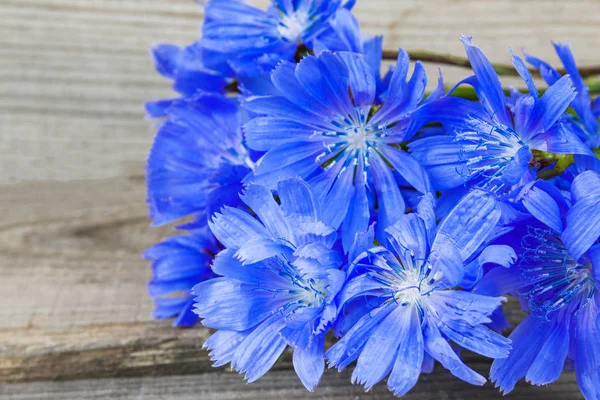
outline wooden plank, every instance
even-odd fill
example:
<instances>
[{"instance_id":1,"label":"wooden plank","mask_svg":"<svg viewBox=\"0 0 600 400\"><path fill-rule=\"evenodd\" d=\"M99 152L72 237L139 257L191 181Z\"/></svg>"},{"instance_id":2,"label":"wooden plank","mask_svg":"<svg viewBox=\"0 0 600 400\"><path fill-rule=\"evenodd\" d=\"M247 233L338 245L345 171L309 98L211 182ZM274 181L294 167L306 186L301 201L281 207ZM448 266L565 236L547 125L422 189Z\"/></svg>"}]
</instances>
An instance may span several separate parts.
<instances>
[{"instance_id":1,"label":"wooden plank","mask_svg":"<svg viewBox=\"0 0 600 400\"><path fill-rule=\"evenodd\" d=\"M192 376L151 377L116 379L102 379L62 382L38 382L26 384L16 384L0 386L0 398L4 400L52 400L56 399L73 400L108 399L117 400L133 399L156 400L196 400L200 399L229 400L255 399L274 400L318 399L337 400L355 399L370 400L397 399L388 391L384 382L377 384L371 392L365 393L363 388L350 383L350 371L337 372L328 370L313 394L304 389L293 371L271 371L258 381L251 384L245 384L241 376L233 373L203 374ZM509 396L505 397L489 384L483 387L472 386L457 379L438 367L431 375L422 375L418 384L402 399L411 400L428 400L432 399L449 400L542 399L565 400L584 399L578 390L574 375L570 373L564 375L553 385L542 387L535 387L521 382ZM485 374L488 366L484 364L476 364L475 369Z\"/></svg>"},{"instance_id":2,"label":"wooden plank","mask_svg":"<svg viewBox=\"0 0 600 400\"><path fill-rule=\"evenodd\" d=\"M0 3L0 95L0 150L4 156L0 159L0 181L98 179L119 176L124 163L143 160L152 141L152 125L143 120L142 105L146 100L170 96L169 85L154 72L147 52L152 43L167 41L183 44L198 38L202 9L194 0L150 0L142 2L131 0L5 0ZM524 46L532 53L556 61L549 39L569 40L573 45L578 61L583 65L600 63L596 50L600 45L596 29L600 21L600 3L594 0L579 0L577 6L561 1L476 0L407 2L392 0L360 0L355 10L366 34L384 34L386 48L429 49L435 51L464 54L458 38L461 33L475 34L478 43L494 61L509 62L509 46L517 50ZM447 83L454 83L469 73L462 69L443 67ZM431 86L435 83L436 66L428 66ZM267 0L255 0L254 4L265 6ZM516 78L504 82L521 85Z\"/></svg>"},{"instance_id":3,"label":"wooden plank","mask_svg":"<svg viewBox=\"0 0 600 400\"><path fill-rule=\"evenodd\" d=\"M172 328L169 321L151 321L151 306L144 284L149 278L149 267L140 255L144 249L167 235L167 229L149 229L144 202L144 186L140 178L85 182L7 185L0 190L0 209L4 220L0 225L0 294L0 382L197 372L211 369L207 353L200 348L209 333L206 329L181 330Z\"/></svg>"},{"instance_id":4,"label":"wooden plank","mask_svg":"<svg viewBox=\"0 0 600 400\"><path fill-rule=\"evenodd\" d=\"M289 354L258 384L245 386L239 376L212 369L206 352L200 346L211 332L201 327L184 330L171 328L169 321L151 321L152 306L144 288L149 276L148 264L139 256L144 249L169 234L169 228L149 229L144 202L143 164L153 137L152 123L143 120L142 102L170 95L168 84L153 72L147 49L153 42L168 41L184 44L197 38L202 9L192 0L3 0L0 5L0 127L0 281L0 382L22 382L0 386L1 399L53 398L305 398L305 393L291 371ZM494 61L508 62L507 48L526 46L531 53L556 61L549 39L570 39L581 65L598 64L599 37L595 34L600 18L600 3L594 0L580 0L576 6L553 0L527 1L518 0L401 2L394 0L359 0L356 11L366 33L386 35L385 47L423 48L462 55L459 33L471 33ZM497 392L463 385L442 372L423 379L412 398L498 398ZM329 373L316 398L390 398L383 385L367 395L349 384L349 375ZM512 397L579 398L572 374L566 374L557 385L546 388L520 387ZM469 74L463 69L443 67L448 84ZM514 302L508 307L509 319L516 323L522 316ZM484 372L489 365L468 354L466 358ZM47 381L101 378L140 377L51 383ZM196 376L148 378L176 374L201 374ZM433 82L435 67L427 67Z\"/></svg>"},{"instance_id":5,"label":"wooden plank","mask_svg":"<svg viewBox=\"0 0 600 400\"><path fill-rule=\"evenodd\" d=\"M169 321L151 321L151 306L144 284L150 278L148 265L140 256L143 250L169 234L169 228L149 229L144 202L144 183L139 177L139 166L131 166L131 178L117 178L97 181L6 185L0 187L0 214L4 220L0 223L0 280L4 283L0 287L0 382L78 379L101 377L159 375L207 372L212 369L208 354L200 347L210 332L200 327L185 330L172 328ZM522 315L514 302L509 309L509 317L515 323ZM290 368L289 355L277 367ZM469 360L479 360L471 355Z\"/></svg>"}]
</instances>

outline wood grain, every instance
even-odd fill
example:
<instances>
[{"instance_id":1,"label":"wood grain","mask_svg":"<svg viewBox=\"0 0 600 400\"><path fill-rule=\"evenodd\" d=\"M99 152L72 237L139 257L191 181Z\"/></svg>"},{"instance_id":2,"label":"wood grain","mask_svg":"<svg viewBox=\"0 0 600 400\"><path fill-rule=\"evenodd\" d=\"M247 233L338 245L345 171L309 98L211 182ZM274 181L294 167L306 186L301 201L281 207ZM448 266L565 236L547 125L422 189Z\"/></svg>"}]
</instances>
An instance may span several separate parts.
<instances>
[{"instance_id":1,"label":"wood grain","mask_svg":"<svg viewBox=\"0 0 600 400\"><path fill-rule=\"evenodd\" d=\"M130 178L118 178L85 182L72 182L7 185L11 190L0 190L0 211L5 216L0 228L0 293L0 382L79 379L107 377L188 374L212 371L211 362L201 346L210 333L206 328L180 329L171 328L169 321L153 321L150 315L152 306L146 294L145 283L149 278L149 267L140 255L144 249L169 234L168 228L149 229L144 202L144 185L135 167ZM523 316L513 301L507 309L510 320L516 324ZM289 354L276 367L282 369L291 367ZM476 356L466 356L471 361L481 361Z\"/></svg>"},{"instance_id":2,"label":"wood grain","mask_svg":"<svg viewBox=\"0 0 600 400\"><path fill-rule=\"evenodd\" d=\"M170 227L149 229L144 200L143 164L153 137L152 122L143 120L142 102L171 95L168 84L154 73L148 54L149 45L162 41L184 44L197 38L203 10L192 0L4 0L0 2L0 220L0 381L0 399L183 398L305 398L306 394L290 370L289 354L276 365L276 369L257 384L245 386L239 376L212 369L206 352L200 347L210 332L200 327L184 330L171 328L169 321L153 321L145 286L150 268L141 257L141 251L171 233ZM385 34L385 48L427 49L461 55L460 33L469 33L494 61L509 62L508 46L556 61L549 39L569 39L581 65L598 64L600 3L594 0L563 1L471 0L430 0L426 2L387 0L360 0L355 11L367 34ZM500 397L494 389L469 387L440 371L424 379L408 398L472 399ZM332 399L353 398L378 399L390 397L383 384L367 395L349 384L349 375L328 372L321 388L311 397ZM543 389L521 385L511 398L576 398L580 397L572 374L567 374L555 385ZM468 75L465 69L443 67L448 84ZM523 316L513 301L508 308L509 319L515 323ZM468 354L465 358L483 372L490 364ZM436 66L427 66L432 82ZM518 80L508 79L505 83L518 85ZM263 6L267 0L252 1Z\"/></svg>"},{"instance_id":3,"label":"wood grain","mask_svg":"<svg viewBox=\"0 0 600 400\"><path fill-rule=\"evenodd\" d=\"M245 384L241 377L234 373L204 374L189 376L177 376L150 378L102 379L65 382L41 382L0 386L0 395L3 400L53 400L57 398L68 400L109 399L117 400L128 399L161 400L188 400L208 399L223 400L262 399L266 400L285 399L289 400L312 399L341 400L353 399L372 400L397 399L388 391L384 382L377 385L367 394L362 387L350 384L350 371L336 372L328 369L314 393L308 393L301 384L293 371L271 371L257 382L250 384ZM534 387L523 383L519 384L509 396L505 397L489 384L483 387L472 386L458 380L446 371L438 368L430 375L422 375L419 382L412 391L402 398L408 400L463 400L538 399L571 400L584 399L579 393L573 374L564 374L554 385L543 387ZM480 372L485 373L487 364L477 364L473 367Z\"/></svg>"},{"instance_id":4,"label":"wood grain","mask_svg":"<svg viewBox=\"0 0 600 400\"><path fill-rule=\"evenodd\" d=\"M3 0L0 4L0 132L0 181L98 179L119 176L124 164L145 159L152 137L151 124L143 120L143 101L169 96L168 83L154 73L147 49L154 43L165 41L185 44L198 37L203 9L193 0L147 0L143 2L132 0ZM424 49L463 55L463 50L458 38L461 33L475 35L477 42L494 61L509 62L508 48L520 49L524 47L533 54L556 61L550 39L569 40L581 65L599 64L600 36L597 31L600 20L600 2L589 0L570 2L547 0L534 1L502 0L431 0L425 1L361 0L355 8L366 34L384 34L386 48ZM443 67L446 81L451 84L468 75L467 70ZM436 66L428 66L430 81L436 83ZM506 79L505 83L521 85L517 79ZM263 7L267 0L252 1Z\"/></svg>"}]
</instances>

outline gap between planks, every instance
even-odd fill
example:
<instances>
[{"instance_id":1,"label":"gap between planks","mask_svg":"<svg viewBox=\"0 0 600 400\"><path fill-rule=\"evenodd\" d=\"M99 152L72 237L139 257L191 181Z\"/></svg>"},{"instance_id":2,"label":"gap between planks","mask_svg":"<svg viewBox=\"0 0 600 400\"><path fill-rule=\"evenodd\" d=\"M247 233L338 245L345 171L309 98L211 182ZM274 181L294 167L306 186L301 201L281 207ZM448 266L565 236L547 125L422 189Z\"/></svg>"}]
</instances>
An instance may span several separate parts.
<instances>
[{"instance_id":1,"label":"gap between planks","mask_svg":"<svg viewBox=\"0 0 600 400\"><path fill-rule=\"evenodd\" d=\"M120 400L131 399L158 400L197 400L201 399L226 400L258 399L269 400L284 399L288 400L311 399L343 400L352 399L375 400L392 400L397 399L388 391L384 381L376 385L371 392L366 393L362 387L350 384L351 370L346 370L341 373L331 370L326 371L320 384L313 393L306 392L293 371L271 371L258 381L251 384L245 384L241 376L234 373L202 374L191 376L150 377L134 378L100 379L65 382L41 382L0 386L0 399L5 400L79 400L102 399ZM489 383L482 387L472 386L457 379L441 368L436 368L431 375L422 374L419 383L402 399L411 400L470 400L479 399L483 400L518 399L573 400L584 399L579 392L573 373L564 374L555 384L544 387L536 387L520 382L509 396L505 397ZM473 368L485 375L488 368L487 364L477 363Z\"/></svg>"}]
</instances>

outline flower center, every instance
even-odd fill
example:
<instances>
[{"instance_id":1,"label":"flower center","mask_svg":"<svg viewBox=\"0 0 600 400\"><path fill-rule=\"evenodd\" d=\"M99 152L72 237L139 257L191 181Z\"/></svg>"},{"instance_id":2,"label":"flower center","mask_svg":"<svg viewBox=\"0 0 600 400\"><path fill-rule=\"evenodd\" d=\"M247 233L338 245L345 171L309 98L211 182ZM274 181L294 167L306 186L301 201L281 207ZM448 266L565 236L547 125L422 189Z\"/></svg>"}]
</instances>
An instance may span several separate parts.
<instances>
[{"instance_id":1,"label":"flower center","mask_svg":"<svg viewBox=\"0 0 600 400\"><path fill-rule=\"evenodd\" d=\"M511 128L500 125L493 125L486 121L473 118L467 122L470 129L466 129L456 134L456 142L462 146L462 156L465 161L465 170L459 171L470 178L480 176L484 176L488 182L492 182L501 177L505 170L515 158L520 149L526 145Z\"/></svg>"},{"instance_id":2,"label":"flower center","mask_svg":"<svg viewBox=\"0 0 600 400\"><path fill-rule=\"evenodd\" d=\"M367 147L367 142L370 137L370 133L368 132L368 128L363 125L359 126L356 126L350 129L347 140L350 148L365 151Z\"/></svg>"},{"instance_id":3,"label":"flower center","mask_svg":"<svg viewBox=\"0 0 600 400\"><path fill-rule=\"evenodd\" d=\"M394 297L398 302L402 304L407 303L412 303L418 299L421 294L420 287L421 280L419 275L419 271L415 270L405 270L401 277L403 279L401 280L396 279L394 284L392 287L394 291Z\"/></svg>"},{"instance_id":4,"label":"flower center","mask_svg":"<svg viewBox=\"0 0 600 400\"><path fill-rule=\"evenodd\" d=\"M369 165L368 159L369 155L369 151L371 147L376 147L379 142L388 135L387 128L389 127L370 124L364 111L357 109L355 115L349 115L347 116L339 115L332 119L327 119L326 122L333 129L326 131L315 131L313 136L318 137L322 140L325 147L325 151L316 157L316 162L323 163L328 161L335 157L344 158L347 165L355 164L359 157L363 157L363 165Z\"/></svg>"},{"instance_id":5,"label":"flower center","mask_svg":"<svg viewBox=\"0 0 600 400\"><path fill-rule=\"evenodd\" d=\"M393 296L396 302L403 306L410 304L418 304L435 289L436 276L431 276L431 267L429 262L420 260L413 260L413 267L405 269L401 267L396 270L394 276L390 279L393 292Z\"/></svg>"},{"instance_id":6,"label":"flower center","mask_svg":"<svg viewBox=\"0 0 600 400\"><path fill-rule=\"evenodd\" d=\"M564 308L568 312L576 312L587 304L594 294L596 287L596 283L592 275L591 264L586 262L579 264L572 257L556 233L550 230L530 227L527 235L523 237L522 246L525 250L521 257L521 279L525 284L521 289L521 294L528 297L529 307L533 314L548 320L557 312Z\"/></svg>"},{"instance_id":7,"label":"flower center","mask_svg":"<svg viewBox=\"0 0 600 400\"><path fill-rule=\"evenodd\" d=\"M303 288L299 292L299 299L302 305L309 307L320 307L325 301L327 294L324 285L322 281L310 279L306 282L302 283Z\"/></svg>"},{"instance_id":8,"label":"flower center","mask_svg":"<svg viewBox=\"0 0 600 400\"><path fill-rule=\"evenodd\" d=\"M291 14L283 14L279 23L277 29L281 36L289 41L294 42L299 40L302 34L308 25L309 16L306 11L298 11Z\"/></svg>"}]
</instances>

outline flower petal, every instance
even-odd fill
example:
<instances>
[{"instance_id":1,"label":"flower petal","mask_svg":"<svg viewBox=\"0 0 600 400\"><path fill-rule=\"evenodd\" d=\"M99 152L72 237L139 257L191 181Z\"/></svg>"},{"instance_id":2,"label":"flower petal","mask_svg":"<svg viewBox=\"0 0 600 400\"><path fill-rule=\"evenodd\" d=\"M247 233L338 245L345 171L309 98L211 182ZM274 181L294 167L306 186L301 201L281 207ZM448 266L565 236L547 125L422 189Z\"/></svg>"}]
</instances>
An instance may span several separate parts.
<instances>
[{"instance_id":1,"label":"flower petal","mask_svg":"<svg viewBox=\"0 0 600 400\"><path fill-rule=\"evenodd\" d=\"M388 94L383 105L372 118L371 121L374 125L380 122L389 120L389 116L392 111L399 107L405 96L406 80L410 63L408 54L405 49L399 48L397 62L392 75L388 89Z\"/></svg>"},{"instance_id":2,"label":"flower petal","mask_svg":"<svg viewBox=\"0 0 600 400\"><path fill-rule=\"evenodd\" d=\"M380 146L379 150L401 176L413 187L418 191L424 194L432 190L427 173L423 167L412 157L404 151L388 146Z\"/></svg>"},{"instance_id":3,"label":"flower petal","mask_svg":"<svg viewBox=\"0 0 600 400\"><path fill-rule=\"evenodd\" d=\"M312 56L308 56L302 59L298 64L295 71L296 78L300 84L313 100L315 104L312 109L316 106L321 110L323 118L333 119L338 115L346 115L352 108L349 97L347 92L349 75L348 69L342 60L328 52L323 52L318 57ZM328 69L324 66L324 62L329 64L329 67L339 72L339 76L333 77L328 74ZM345 85L345 90L339 90Z\"/></svg>"},{"instance_id":4,"label":"flower petal","mask_svg":"<svg viewBox=\"0 0 600 400\"><path fill-rule=\"evenodd\" d=\"M374 155L370 158L371 166L369 169L373 177L373 185L377 194L378 204L378 222L377 229L379 238L384 239L384 230L396 222L401 215L403 215L405 208L405 203L397 183L390 169L379 155Z\"/></svg>"},{"instance_id":5,"label":"flower petal","mask_svg":"<svg viewBox=\"0 0 600 400\"><path fill-rule=\"evenodd\" d=\"M217 274L240 282L257 286L269 287L270 289L285 288L289 287L289 281L278 274L279 273L268 265L261 265L243 266L240 261L235 255L236 251L233 249L225 249L216 256L212 266L213 271Z\"/></svg>"},{"instance_id":6,"label":"flower petal","mask_svg":"<svg viewBox=\"0 0 600 400\"><path fill-rule=\"evenodd\" d=\"M232 366L240 373L245 373L245 377L249 383L254 382L265 374L275 363L287 346L286 342L279 333L283 326L283 322L275 316L261 324L249 334L243 342L238 347L233 357Z\"/></svg>"},{"instance_id":7,"label":"flower petal","mask_svg":"<svg viewBox=\"0 0 600 400\"><path fill-rule=\"evenodd\" d=\"M561 236L563 243L566 245L574 259L577 260L597 241L600 236L600 212L597 211L600 209L600 196L587 197L577 202L567 213L567 222L566 227Z\"/></svg>"},{"instance_id":8,"label":"flower petal","mask_svg":"<svg viewBox=\"0 0 600 400\"><path fill-rule=\"evenodd\" d=\"M369 225L370 213L369 202L367 197L366 188L362 166L362 160L359 160L359 165L357 169L356 180L354 187L354 191L351 203L342 226L342 240L343 246L346 252L350 250L354 242L357 232L362 232L366 231Z\"/></svg>"},{"instance_id":9,"label":"flower petal","mask_svg":"<svg viewBox=\"0 0 600 400\"><path fill-rule=\"evenodd\" d=\"M455 376L471 384L481 386L486 383L486 379L468 367L463 363L447 341L442 336L438 328L433 324L428 321L425 325L424 336L424 347L426 352L439 362Z\"/></svg>"},{"instance_id":10,"label":"flower petal","mask_svg":"<svg viewBox=\"0 0 600 400\"><path fill-rule=\"evenodd\" d=\"M515 185L522 179L525 174L529 169L529 164L533 156L528 147L525 146L520 148L517 152L512 160L507 164L506 168L502 171L502 175L501 179L505 184L510 186Z\"/></svg>"},{"instance_id":11,"label":"flower petal","mask_svg":"<svg viewBox=\"0 0 600 400\"><path fill-rule=\"evenodd\" d=\"M373 386L389 374L394 366L398 352L398 348L402 345L404 356L403 362L408 360L410 354L410 346L414 348L415 352L419 351L417 330L420 337L420 322L416 313L416 308L412 306L403 307L399 306L394 309L379 325L371 334L360 354L355 368L352 375L352 383L364 385L366 390L370 390ZM410 372L416 369L417 378L420 373L423 351L419 359L415 353L412 358L417 358L419 362L415 367L410 363L407 367L413 367ZM396 383L400 385L402 377L397 375ZM410 317L415 314L415 321ZM389 332L395 332L391 336Z\"/></svg>"},{"instance_id":12,"label":"flower petal","mask_svg":"<svg viewBox=\"0 0 600 400\"><path fill-rule=\"evenodd\" d=\"M571 77L577 92L577 96L571 105L583 122L585 129L589 134L596 135L599 127L598 117L594 115L590 94L590 90L583 79L578 69L569 45L560 43L553 42L556 51L564 66L566 71Z\"/></svg>"},{"instance_id":13,"label":"flower petal","mask_svg":"<svg viewBox=\"0 0 600 400\"><path fill-rule=\"evenodd\" d=\"M345 167L332 179L335 179L332 188L326 195L323 200L323 222L329 226L337 228L342 224L350 207L352 198L351 194L356 190L353 188L354 168ZM321 175L326 175L329 171L328 171Z\"/></svg>"},{"instance_id":14,"label":"flower petal","mask_svg":"<svg viewBox=\"0 0 600 400\"><path fill-rule=\"evenodd\" d=\"M424 340L421 325L421 321L416 307L406 307L402 314L409 314L408 320L405 315L397 318L403 319L403 323L400 329L392 331L396 335L401 336L394 366L387 383L389 389L393 392L395 396L402 396L408 392L417 382L420 375L424 357Z\"/></svg>"},{"instance_id":15,"label":"flower petal","mask_svg":"<svg viewBox=\"0 0 600 400\"><path fill-rule=\"evenodd\" d=\"M324 51L328 50L333 52L348 51L359 53L362 51L362 47L359 23L348 9L342 8L337 11L333 17L329 19L329 27L324 31L319 34L313 42L313 48L314 54L318 55ZM381 57L378 62L381 63ZM378 73L380 68L377 68Z\"/></svg>"},{"instance_id":16,"label":"flower petal","mask_svg":"<svg viewBox=\"0 0 600 400\"><path fill-rule=\"evenodd\" d=\"M443 190L453 188L464 184L468 179L466 162L461 145L455 142L453 138L449 136L433 136L415 140L415 141L409 144L409 149L413 158L417 160L419 164L425 167L431 180L431 184L438 190Z\"/></svg>"},{"instance_id":17,"label":"flower petal","mask_svg":"<svg viewBox=\"0 0 600 400\"><path fill-rule=\"evenodd\" d=\"M539 70L542 77L546 83L550 86L552 85L562 77L551 65L540 59L536 57L530 55L526 55L525 57L528 63L529 63Z\"/></svg>"},{"instance_id":18,"label":"flower petal","mask_svg":"<svg viewBox=\"0 0 600 400\"><path fill-rule=\"evenodd\" d=\"M282 61L272 73L271 78L274 86L276 87L283 97L287 98L291 103L303 109L313 113L319 112L322 110L326 110L326 105L316 101L308 91L300 83L296 77L296 64L284 61Z\"/></svg>"},{"instance_id":19,"label":"flower petal","mask_svg":"<svg viewBox=\"0 0 600 400\"><path fill-rule=\"evenodd\" d=\"M295 348L293 354L293 364L296 372L306 389L312 392L319 382L324 371L325 364L323 356L324 348L324 335L313 338L311 344L307 349Z\"/></svg>"},{"instance_id":20,"label":"flower petal","mask_svg":"<svg viewBox=\"0 0 600 400\"><path fill-rule=\"evenodd\" d=\"M210 275L209 266L212 257L208 254L215 246L212 240L205 238L203 233L196 235L182 235L169 238L151 247L144 252L144 257L152 261L152 270L154 279L167 281L195 277L202 275Z\"/></svg>"},{"instance_id":21,"label":"flower petal","mask_svg":"<svg viewBox=\"0 0 600 400\"><path fill-rule=\"evenodd\" d=\"M569 125L558 121L551 129L536 136L531 140L530 145L533 149L561 154L569 154L582 155L594 157L593 153L569 127Z\"/></svg>"},{"instance_id":22,"label":"flower petal","mask_svg":"<svg viewBox=\"0 0 600 400\"><path fill-rule=\"evenodd\" d=\"M280 239L284 239L290 237L290 231L281 209L275 200L270 190L258 185L249 185L240 197L245 204L249 206L252 210L260 219L271 234L273 238Z\"/></svg>"},{"instance_id":23,"label":"flower petal","mask_svg":"<svg viewBox=\"0 0 600 400\"><path fill-rule=\"evenodd\" d=\"M310 141L310 137L314 134L314 129L307 125L294 121L282 118L264 117L259 117L253 119L244 126L248 146L253 150L262 151L267 151L285 144Z\"/></svg>"},{"instance_id":24,"label":"flower petal","mask_svg":"<svg viewBox=\"0 0 600 400\"><path fill-rule=\"evenodd\" d=\"M457 290L449 290L445 291L437 291L431 298L433 307L437 310L440 320L447 321L451 320L460 321L464 321L473 326L490 322L489 316L496 310L500 308L502 303L507 300L502 297L494 297Z\"/></svg>"},{"instance_id":25,"label":"flower petal","mask_svg":"<svg viewBox=\"0 0 600 400\"><path fill-rule=\"evenodd\" d=\"M507 268L499 267L491 269L483 277L475 286L472 292L489 296L496 296L508 294L517 294L517 290L521 287L522 283L520 279L521 278L517 268Z\"/></svg>"},{"instance_id":26,"label":"flower petal","mask_svg":"<svg viewBox=\"0 0 600 400\"><path fill-rule=\"evenodd\" d=\"M215 214L209 222L209 226L212 232L219 241L227 248L239 248L248 241L256 237L268 236L268 233L262 225L255 219L245 212L235 208L230 207L226 207L219 213Z\"/></svg>"},{"instance_id":27,"label":"flower petal","mask_svg":"<svg viewBox=\"0 0 600 400\"><path fill-rule=\"evenodd\" d=\"M576 96L575 89L569 76L565 75L553 85L549 87L539 101L537 101L532 111L528 124L529 131L533 132L541 130L548 131L564 113L570 104Z\"/></svg>"},{"instance_id":28,"label":"flower petal","mask_svg":"<svg viewBox=\"0 0 600 400\"><path fill-rule=\"evenodd\" d=\"M157 298L155 301L156 308L153 311L153 318L162 319L172 318L178 314L185 306L190 300L190 298L184 297L166 297L164 298ZM193 298L191 298L192 302L193 305Z\"/></svg>"},{"instance_id":29,"label":"flower petal","mask_svg":"<svg viewBox=\"0 0 600 400\"><path fill-rule=\"evenodd\" d=\"M278 146L265 154L257 163L253 182L263 185L270 189L275 189L279 180L299 176L305 178L320 167L319 163L316 160L318 155L327 150L322 143L306 142L295 142Z\"/></svg>"},{"instance_id":30,"label":"flower petal","mask_svg":"<svg viewBox=\"0 0 600 400\"><path fill-rule=\"evenodd\" d=\"M387 238L389 243L392 247L399 258L406 261L417 259L425 260L428 255L428 247L427 232L424 221L414 213L401 215L397 222L386 229Z\"/></svg>"},{"instance_id":31,"label":"flower petal","mask_svg":"<svg viewBox=\"0 0 600 400\"><path fill-rule=\"evenodd\" d=\"M362 274L346 282L339 296L339 308L343 307L345 304L358 297L365 296L382 294L385 292L380 282L376 281L370 274Z\"/></svg>"},{"instance_id":32,"label":"flower petal","mask_svg":"<svg viewBox=\"0 0 600 400\"><path fill-rule=\"evenodd\" d=\"M290 301L290 296L273 297L273 293L256 290L256 286L246 284L227 278L215 278L196 285L193 290L195 297L195 312L202 320L203 325L216 329L242 331L253 327L265 320L272 312Z\"/></svg>"},{"instance_id":33,"label":"flower petal","mask_svg":"<svg viewBox=\"0 0 600 400\"><path fill-rule=\"evenodd\" d=\"M214 363L212 367L219 367L231 362L234 354L239 345L244 341L249 334L249 331L239 332L222 330L218 330L207 339L202 348L208 348L210 351L209 355Z\"/></svg>"},{"instance_id":34,"label":"flower petal","mask_svg":"<svg viewBox=\"0 0 600 400\"><path fill-rule=\"evenodd\" d=\"M437 325L441 332L447 337L463 348L467 349L490 358L504 358L508 356L511 348L510 345L511 341L507 339L483 325L472 326L466 322L459 320L446 320L448 321L437 320Z\"/></svg>"},{"instance_id":35,"label":"flower petal","mask_svg":"<svg viewBox=\"0 0 600 400\"><path fill-rule=\"evenodd\" d=\"M374 228L375 222L365 231L356 233L354 241L348 253L348 259L351 263L358 258L361 254L367 251L373 247L374 241ZM353 267L353 264L350 264L346 270L350 273Z\"/></svg>"},{"instance_id":36,"label":"flower petal","mask_svg":"<svg viewBox=\"0 0 600 400\"><path fill-rule=\"evenodd\" d=\"M587 375L579 372L580 371L576 370L577 382L582 393L585 399L596 399L600 397L600 370L593 371Z\"/></svg>"},{"instance_id":37,"label":"flower petal","mask_svg":"<svg viewBox=\"0 0 600 400\"><path fill-rule=\"evenodd\" d=\"M400 120L402 118L407 117L416 109L418 104L423 97L427 83L427 79L424 67L420 62L417 62L412 76L408 83L405 82L406 74L407 70L404 70L404 65L408 64L408 56L403 49L399 49L399 53L397 69L401 67L397 75L395 71L389 86L388 92L388 96L381 109L371 118L371 123L376 125L378 124L387 125L391 122Z\"/></svg>"},{"instance_id":38,"label":"flower petal","mask_svg":"<svg viewBox=\"0 0 600 400\"><path fill-rule=\"evenodd\" d=\"M325 357L328 361L331 367L336 367L339 372L359 357L359 355L372 334L374 329L376 329L384 318L397 308L386 304L368 313L363 316L350 328L346 334L325 353Z\"/></svg>"},{"instance_id":39,"label":"flower petal","mask_svg":"<svg viewBox=\"0 0 600 400\"><path fill-rule=\"evenodd\" d=\"M464 264L460 251L457 246L456 246L449 241L438 240L437 235L432 246L432 248L429 259L434 270L441 272L447 284L446 287L458 286L463 280L467 271Z\"/></svg>"},{"instance_id":40,"label":"flower petal","mask_svg":"<svg viewBox=\"0 0 600 400\"><path fill-rule=\"evenodd\" d=\"M596 281L600 281L600 244L597 244L593 246L588 250L587 255L591 262L592 266L592 271L594 278Z\"/></svg>"},{"instance_id":41,"label":"flower petal","mask_svg":"<svg viewBox=\"0 0 600 400\"><path fill-rule=\"evenodd\" d=\"M308 184L302 180L293 178L279 181L277 189L281 204L281 208L286 215L293 215L301 218L306 221L317 222L321 220L321 210L318 202Z\"/></svg>"},{"instance_id":42,"label":"flower petal","mask_svg":"<svg viewBox=\"0 0 600 400\"><path fill-rule=\"evenodd\" d=\"M571 197L573 202L576 202L585 198L589 197L600 196L600 173L593 171L585 171L575 177L571 185Z\"/></svg>"},{"instance_id":43,"label":"flower petal","mask_svg":"<svg viewBox=\"0 0 600 400\"><path fill-rule=\"evenodd\" d=\"M490 62L481 50L476 46L472 44L472 37L466 36L461 36L461 40L465 47L472 68L478 81L480 88L478 95L483 97L481 100L490 107L490 111L499 122L506 126L512 126L512 121L507 111L504 91L503 91L501 83L495 70Z\"/></svg>"},{"instance_id":44,"label":"flower petal","mask_svg":"<svg viewBox=\"0 0 600 400\"><path fill-rule=\"evenodd\" d=\"M600 383L599 371L600 363L600 348L598 344L600 340L600 327L598 319L598 294L576 315L574 322L575 326L574 329L576 337L573 346L573 356L575 363L575 368L579 385L584 395L588 398L593 399L598 397L598 383Z\"/></svg>"},{"instance_id":45,"label":"flower petal","mask_svg":"<svg viewBox=\"0 0 600 400\"><path fill-rule=\"evenodd\" d=\"M564 228L561 210L556 202L550 194L538 187L534 186L520 194L523 206L538 220L557 232L562 232Z\"/></svg>"},{"instance_id":46,"label":"flower petal","mask_svg":"<svg viewBox=\"0 0 600 400\"><path fill-rule=\"evenodd\" d=\"M270 117L290 119L292 121L309 125L321 126L324 121L319 115L303 108L282 96L253 96L246 99L242 104L245 109L259 115L265 115Z\"/></svg>"},{"instance_id":47,"label":"flower petal","mask_svg":"<svg viewBox=\"0 0 600 400\"><path fill-rule=\"evenodd\" d=\"M235 255L242 263L243 266L256 263L269 258L279 255L290 255L293 253L293 249L288 245L276 241L267 237L258 237L251 239L242 245L238 250Z\"/></svg>"},{"instance_id":48,"label":"flower petal","mask_svg":"<svg viewBox=\"0 0 600 400\"><path fill-rule=\"evenodd\" d=\"M179 58L183 50L181 47L171 44L159 44L152 49L151 53L154 60L157 72L166 77L174 80L176 70L179 63Z\"/></svg>"},{"instance_id":49,"label":"flower petal","mask_svg":"<svg viewBox=\"0 0 600 400\"><path fill-rule=\"evenodd\" d=\"M529 90L531 95L536 99L540 96L539 95L531 74L521 58L517 55L511 49L512 61L513 65L521 77L525 82Z\"/></svg>"},{"instance_id":50,"label":"flower petal","mask_svg":"<svg viewBox=\"0 0 600 400\"><path fill-rule=\"evenodd\" d=\"M558 321L554 327L549 333L549 335L539 352L533 363L528 370L526 376L526 380L533 385L547 385L557 380L562 373L567 356L569 347L569 318Z\"/></svg>"},{"instance_id":51,"label":"flower petal","mask_svg":"<svg viewBox=\"0 0 600 400\"><path fill-rule=\"evenodd\" d=\"M493 383L505 394L511 392L519 380L525 377L528 371L538 355L544 344L552 327L552 323L547 323L532 315L528 315L516 328L509 337L512 341L512 349L510 354L507 358L497 359L493 362L490 373L490 377Z\"/></svg>"},{"instance_id":52,"label":"flower petal","mask_svg":"<svg viewBox=\"0 0 600 400\"><path fill-rule=\"evenodd\" d=\"M463 262L467 260L492 233L501 216L501 212L494 195L476 189L467 194L453 209L440 225L432 247L432 259L437 251L444 255L448 254L449 245L455 248ZM444 263L439 265L452 266L451 268L445 268L446 277L451 284L458 284L462 279L463 272L462 265L458 259L451 264ZM435 258L441 262L445 257L440 256Z\"/></svg>"},{"instance_id":53,"label":"flower petal","mask_svg":"<svg viewBox=\"0 0 600 400\"><path fill-rule=\"evenodd\" d=\"M485 248L480 254L478 258L478 263L482 266L489 263L499 265L503 267L508 268L517 260L517 256L513 248L509 246L505 245L490 245Z\"/></svg>"},{"instance_id":54,"label":"flower petal","mask_svg":"<svg viewBox=\"0 0 600 400\"><path fill-rule=\"evenodd\" d=\"M354 53L342 52L338 55L345 62L349 75L347 89L351 91L352 99L353 104L364 112L368 113L375 100L376 84L374 77L374 72L366 61L363 55L358 55Z\"/></svg>"}]
</instances>

